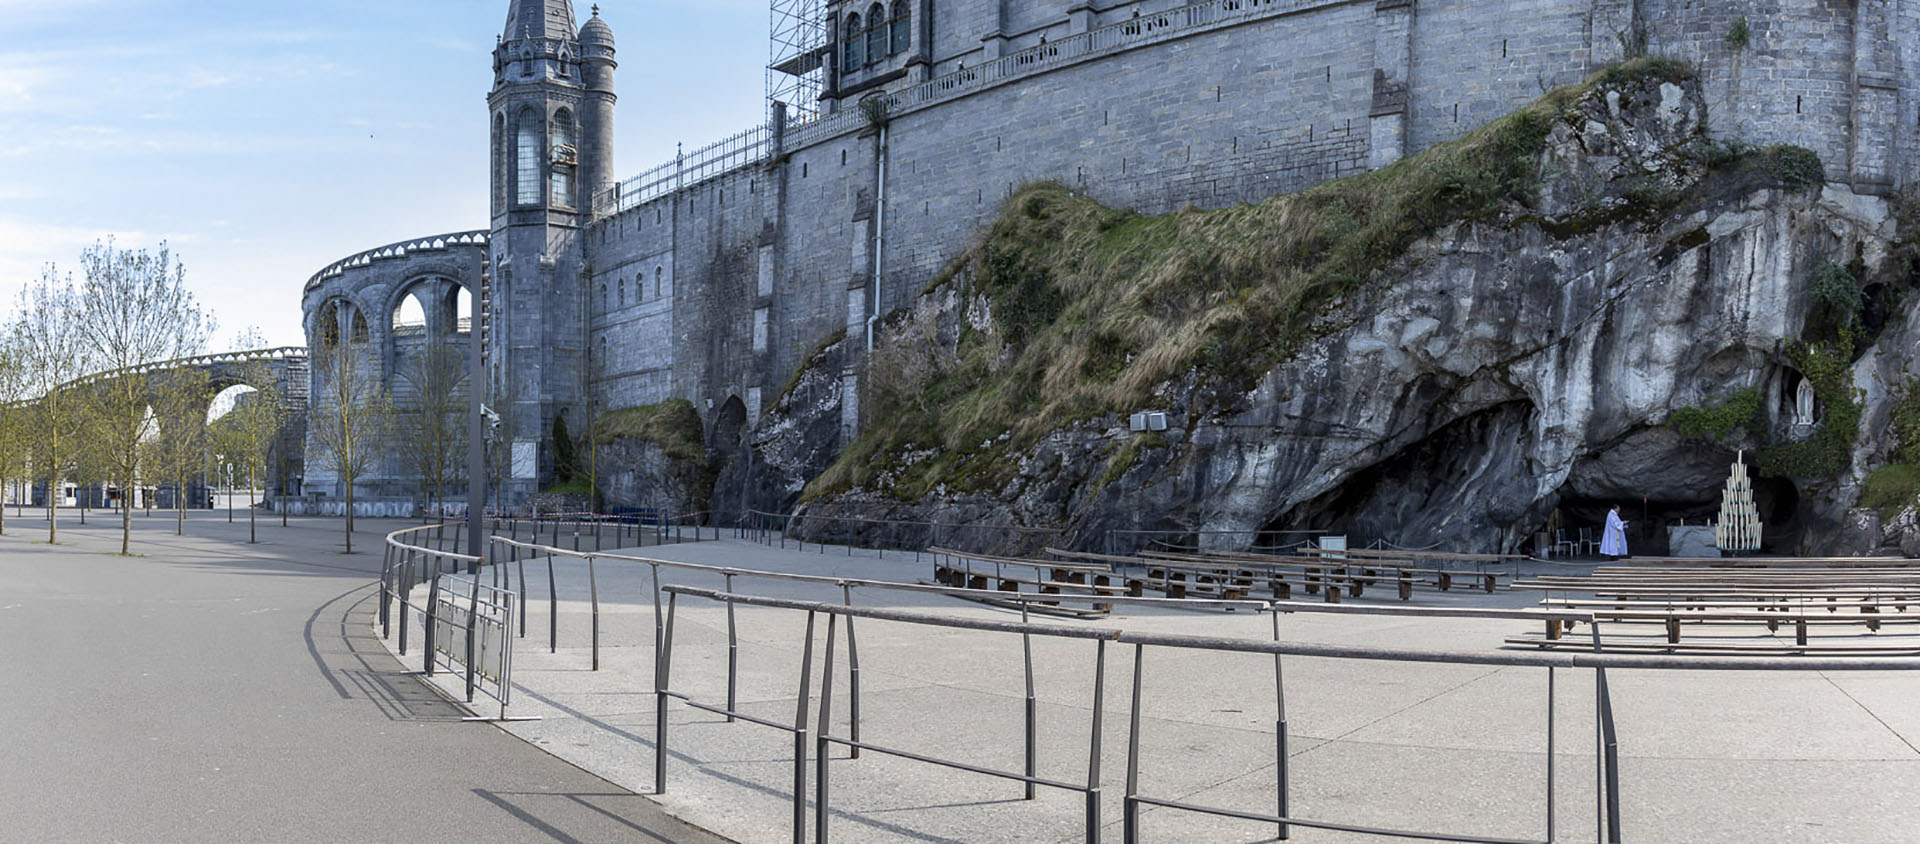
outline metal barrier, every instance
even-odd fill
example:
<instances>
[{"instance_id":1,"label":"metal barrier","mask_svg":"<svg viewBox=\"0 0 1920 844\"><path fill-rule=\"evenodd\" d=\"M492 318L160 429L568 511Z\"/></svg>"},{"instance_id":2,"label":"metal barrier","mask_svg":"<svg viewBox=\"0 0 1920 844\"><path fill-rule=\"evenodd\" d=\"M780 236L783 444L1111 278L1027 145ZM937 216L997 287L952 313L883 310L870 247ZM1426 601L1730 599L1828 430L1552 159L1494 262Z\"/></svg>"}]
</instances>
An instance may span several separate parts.
<instances>
[{"instance_id":1,"label":"metal barrier","mask_svg":"<svg viewBox=\"0 0 1920 844\"><path fill-rule=\"evenodd\" d=\"M383 639L393 636L394 610L399 611L399 656L408 656L409 610L419 615L425 640L422 647L422 673L431 678L440 667L464 675L464 702L471 708L477 693L494 699L499 705L498 717L476 716L470 720L529 720L509 714L512 686L512 644L516 592L499 585L500 570L495 566L495 584L481 583L485 559L412 544L407 540L426 541L428 532L444 535L444 525L432 525L393 532L387 538L377 613ZM423 583L429 588L424 604L414 605L411 594Z\"/></svg>"},{"instance_id":2,"label":"metal barrier","mask_svg":"<svg viewBox=\"0 0 1920 844\"><path fill-rule=\"evenodd\" d=\"M1272 824L1284 840L1295 826L1374 836L1488 844L1545 844L1556 840L1554 792L1559 739L1554 691L1560 670L1595 671L1596 841L1621 842L1619 749L1606 670L1718 670L1867 671L1920 669L1920 657L1813 658L1773 657L1692 657L1611 653L1459 652L1323 645L1278 641L1278 612L1295 612L1579 619L1591 621L1590 614L1529 610L1464 610L1274 605L1275 640L1139 633L1112 628L1091 628L944 617L926 613L764 597L683 586L668 586L668 635L656 660L656 777L664 793L668 744L667 700L677 700L704 711L738 714L692 699L671 687L672 623L679 596L742 605L804 611L809 615L794 725L756 721L794 734L794 841L805 841L807 738L813 739L816 769L813 796L815 841L829 841L830 784L827 748L835 744L996 777L1079 792L1087 797L1085 841L1100 840L1099 765L1107 643L1133 646L1134 658L1122 827L1125 842L1138 842L1140 808L1150 806ZM1289 814L1286 694L1281 658L1291 657L1545 668L1548 682L1544 838L1514 839L1426 830L1390 829ZM831 732L831 675L837 621L842 618L880 620L946 628L1096 641L1093 658L1094 698L1087 784L1051 780L922 755ZM1275 661L1276 712L1274 813L1203 805L1142 793L1138 775L1142 765L1141 718L1148 648L1272 655ZM816 728L808 731L808 705L815 619L828 615L826 670Z\"/></svg>"},{"instance_id":3,"label":"metal barrier","mask_svg":"<svg viewBox=\"0 0 1920 844\"><path fill-rule=\"evenodd\" d=\"M600 610L597 585L597 562L603 560L649 566L655 631L654 644L657 661L665 649L668 613L662 612L663 588L659 577L662 568L721 576L726 590L730 592L737 577L815 584L840 589L844 605L852 606L853 589L866 588L946 596L974 600L1018 603L1024 623L1029 620L1033 604L1075 603L1262 611L1270 606L1267 602L1251 600L1181 599L1096 595L1046 594L936 586L867 579L801 574L707 565L620 554L578 552L493 536L493 545L507 548L506 557L512 568L500 567L509 578L516 569L520 573L521 637L525 638L526 558L546 557L549 604L548 612L550 652L557 652L558 615L556 557L570 557L585 561L588 574L591 664L596 672L600 664ZM1026 750L1028 774L1033 772L1038 739L1034 665L1029 642L1024 655L1026 698ZM861 685L858 651L853 624L847 621L849 704L852 739L859 739ZM727 712L729 723L739 716L732 711L737 703L739 642L736 613L728 606ZM1033 788L1027 788L1027 799L1034 798ZM860 748L855 745L853 755L858 759Z\"/></svg>"}]
</instances>

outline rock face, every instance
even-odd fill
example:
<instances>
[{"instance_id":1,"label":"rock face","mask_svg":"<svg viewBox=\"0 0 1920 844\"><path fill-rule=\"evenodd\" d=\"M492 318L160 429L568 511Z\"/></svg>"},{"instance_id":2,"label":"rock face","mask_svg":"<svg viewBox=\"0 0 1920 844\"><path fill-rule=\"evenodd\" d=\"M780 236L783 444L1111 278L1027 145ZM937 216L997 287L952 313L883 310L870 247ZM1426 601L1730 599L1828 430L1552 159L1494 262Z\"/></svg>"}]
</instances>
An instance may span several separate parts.
<instances>
[{"instance_id":1,"label":"rock face","mask_svg":"<svg viewBox=\"0 0 1920 844\"><path fill-rule=\"evenodd\" d=\"M1210 404L1203 391L1168 385L1168 448L1142 448L1134 465L1112 479L1107 455L1132 437L1124 419L1103 419L1058 433L1025 455L1018 478L995 496L929 495L909 504L879 490L859 490L810 502L808 514L951 521L959 518L1062 527L1073 545L1122 549L1142 545L1138 530L1164 530L1189 542L1245 546L1265 531L1310 528L1348 533L1354 541L1471 551L1507 551L1525 547L1556 507L1575 525L1595 525L1612 502L1655 523L1664 515L1710 516L1733 454L1681 438L1665 423L1670 413L1750 386L1761 389L1766 423L1776 437L1790 436L1793 390L1801 379L1783 350L1800 336L1808 311L1807 281L1829 261L1881 269L1897 240L1889 203L1839 185L1800 187L1752 168L1712 170L1699 163L1707 114L1697 89L1670 82L1638 81L1594 90L1555 124L1539 157L1539 201L1494 223L1461 223L1422 241L1370 286L1328 315L1326 331L1242 396ZM1844 530L1864 469L1884 457L1888 399L1920 334L1920 305L1911 305L1854 367L1867 407L1851 471L1838 479L1776 479L1759 484L1772 547L1791 552L1863 552L1882 543L1878 530ZM1662 553L1662 533L1633 537L1636 553ZM978 544L1006 549L1032 540L1004 535ZM948 301L937 308L948 321L968 303ZM791 418L762 429L788 432L805 423ZM1650 198L1669 200L1653 218L1642 213Z\"/></svg>"}]
</instances>

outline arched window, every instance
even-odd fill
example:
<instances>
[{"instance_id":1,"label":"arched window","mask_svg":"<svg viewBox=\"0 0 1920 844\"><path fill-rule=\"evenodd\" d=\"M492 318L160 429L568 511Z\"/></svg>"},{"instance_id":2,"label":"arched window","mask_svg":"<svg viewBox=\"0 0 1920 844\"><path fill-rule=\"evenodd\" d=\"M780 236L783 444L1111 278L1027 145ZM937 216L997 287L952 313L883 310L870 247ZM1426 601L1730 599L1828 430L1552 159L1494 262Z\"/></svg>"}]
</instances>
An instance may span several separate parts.
<instances>
[{"instance_id":1,"label":"arched window","mask_svg":"<svg viewBox=\"0 0 1920 844\"><path fill-rule=\"evenodd\" d=\"M908 0L894 0L890 21L891 33L891 54L899 54L910 48L911 34L911 14Z\"/></svg>"},{"instance_id":2,"label":"arched window","mask_svg":"<svg viewBox=\"0 0 1920 844\"><path fill-rule=\"evenodd\" d=\"M645 273L644 269L636 274L635 285L635 297L637 302L641 302L645 301Z\"/></svg>"},{"instance_id":3,"label":"arched window","mask_svg":"<svg viewBox=\"0 0 1920 844\"><path fill-rule=\"evenodd\" d=\"M603 313L610 309L610 302L608 285L602 282L600 289L602 304L601 308Z\"/></svg>"},{"instance_id":4,"label":"arched window","mask_svg":"<svg viewBox=\"0 0 1920 844\"><path fill-rule=\"evenodd\" d=\"M618 288L618 294L617 296L619 307L623 308L626 307L626 296L624 284L619 284L614 285Z\"/></svg>"},{"instance_id":5,"label":"arched window","mask_svg":"<svg viewBox=\"0 0 1920 844\"><path fill-rule=\"evenodd\" d=\"M493 176L493 205L495 213L504 212L507 200L509 181L510 154L506 145L505 114L500 114L495 117L492 134Z\"/></svg>"},{"instance_id":6,"label":"arched window","mask_svg":"<svg viewBox=\"0 0 1920 844\"><path fill-rule=\"evenodd\" d=\"M654 295L656 299L662 296L662 283L663 275L661 266L656 266L654 274Z\"/></svg>"},{"instance_id":7,"label":"arched window","mask_svg":"<svg viewBox=\"0 0 1920 844\"><path fill-rule=\"evenodd\" d=\"M848 16L842 33L843 47L843 70L848 73L858 70L863 63L864 49L864 42L860 16L856 13Z\"/></svg>"},{"instance_id":8,"label":"arched window","mask_svg":"<svg viewBox=\"0 0 1920 844\"><path fill-rule=\"evenodd\" d=\"M870 65L878 63L884 59L887 53L887 32L884 8L876 2L869 8L866 38L866 63Z\"/></svg>"},{"instance_id":9,"label":"arched window","mask_svg":"<svg viewBox=\"0 0 1920 844\"><path fill-rule=\"evenodd\" d=\"M575 208L574 196L575 172L577 158L574 145L574 127L572 115L568 110L562 109L554 114L551 133L552 153L552 204Z\"/></svg>"},{"instance_id":10,"label":"arched window","mask_svg":"<svg viewBox=\"0 0 1920 844\"><path fill-rule=\"evenodd\" d=\"M516 122L516 202L523 206L536 206L541 204L542 197L541 193L544 168L541 164L541 129L536 111L530 108L521 111Z\"/></svg>"}]
</instances>

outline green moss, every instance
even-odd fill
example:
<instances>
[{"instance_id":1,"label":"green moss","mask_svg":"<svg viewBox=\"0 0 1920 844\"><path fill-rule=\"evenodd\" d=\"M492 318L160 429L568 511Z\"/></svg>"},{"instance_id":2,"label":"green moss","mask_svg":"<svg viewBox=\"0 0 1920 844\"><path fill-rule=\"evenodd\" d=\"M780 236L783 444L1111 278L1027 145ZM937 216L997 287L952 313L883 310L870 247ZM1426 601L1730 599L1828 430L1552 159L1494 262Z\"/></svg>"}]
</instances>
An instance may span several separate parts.
<instances>
[{"instance_id":1,"label":"green moss","mask_svg":"<svg viewBox=\"0 0 1920 844\"><path fill-rule=\"evenodd\" d=\"M1920 466L1902 463L1897 463L1881 467L1868 474L1865 480L1858 506L1879 510L1884 518L1892 518L1904 507L1915 505L1920 498Z\"/></svg>"},{"instance_id":2,"label":"green moss","mask_svg":"<svg viewBox=\"0 0 1920 844\"><path fill-rule=\"evenodd\" d=\"M1838 341L1818 343L1796 342L1788 348L1788 356L1810 382L1825 406L1825 414L1810 438L1801 442L1772 445L1760 450L1756 465L1762 475L1815 478L1837 476L1851 465L1852 446L1857 437L1864 406L1853 383L1850 367L1853 338L1847 331Z\"/></svg>"},{"instance_id":3,"label":"green moss","mask_svg":"<svg viewBox=\"0 0 1920 844\"><path fill-rule=\"evenodd\" d=\"M1747 16L1742 15L1730 26L1725 39L1734 50L1742 50L1749 46L1751 37L1751 30Z\"/></svg>"},{"instance_id":4,"label":"green moss","mask_svg":"<svg viewBox=\"0 0 1920 844\"><path fill-rule=\"evenodd\" d=\"M671 459L706 463L708 456L703 441L702 423L691 402L684 399L673 399L659 404L620 409L603 413L594 423L591 434L598 445L608 445L616 439L626 439L655 443Z\"/></svg>"},{"instance_id":5,"label":"green moss","mask_svg":"<svg viewBox=\"0 0 1920 844\"><path fill-rule=\"evenodd\" d=\"M1748 433L1760 430L1761 391L1757 388L1744 388L1721 400L1699 407L1683 407L1675 409L1669 417L1668 424L1683 436L1720 445L1729 446Z\"/></svg>"},{"instance_id":6,"label":"green moss","mask_svg":"<svg viewBox=\"0 0 1920 844\"><path fill-rule=\"evenodd\" d=\"M1147 406L1158 386L1197 370L1203 392L1234 396L1316 336L1340 329L1341 306L1421 240L1452 224L1524 217L1538 186L1535 157L1552 128L1591 90L1575 85L1552 92L1514 114L1381 169L1250 205L1149 216L1104 207L1056 183L1029 185L1010 198L978 244L940 276L986 298L991 331L964 322L957 348L934 349L927 338L897 336L882 343L869 367L863 433L807 490L809 498L875 482L909 501L942 484L963 492L995 492L1014 476L1019 456L1050 431ZM1600 72L1588 86L1686 80L1693 74L1682 62L1643 58Z\"/></svg>"},{"instance_id":7,"label":"green moss","mask_svg":"<svg viewBox=\"0 0 1920 844\"><path fill-rule=\"evenodd\" d=\"M1808 287L1809 311L1803 333L1807 338L1819 341L1834 341L1845 332L1852 332L1859 326L1863 312L1864 302L1858 279L1845 267L1835 262L1826 262L1814 275Z\"/></svg>"},{"instance_id":8,"label":"green moss","mask_svg":"<svg viewBox=\"0 0 1920 844\"><path fill-rule=\"evenodd\" d=\"M1094 488L1095 492L1118 480L1138 464L1145 451L1152 449L1164 449L1170 447L1170 443L1164 435L1158 432L1147 432L1135 436L1114 450L1103 474L1096 483Z\"/></svg>"},{"instance_id":9,"label":"green moss","mask_svg":"<svg viewBox=\"0 0 1920 844\"><path fill-rule=\"evenodd\" d=\"M1920 377L1909 377L1899 392L1899 397L1892 406L1891 420L1892 428L1897 440L1895 455L1898 462L1920 466Z\"/></svg>"},{"instance_id":10,"label":"green moss","mask_svg":"<svg viewBox=\"0 0 1920 844\"><path fill-rule=\"evenodd\" d=\"M1807 148L1790 145L1776 145L1759 149L1755 153L1755 159L1764 170L1789 188L1802 189L1820 186L1825 183L1825 173L1823 164L1817 153Z\"/></svg>"},{"instance_id":11,"label":"green moss","mask_svg":"<svg viewBox=\"0 0 1920 844\"><path fill-rule=\"evenodd\" d=\"M547 494L561 494L586 496L592 493L592 486L587 478L577 477L570 480L554 484L543 491Z\"/></svg>"}]
</instances>

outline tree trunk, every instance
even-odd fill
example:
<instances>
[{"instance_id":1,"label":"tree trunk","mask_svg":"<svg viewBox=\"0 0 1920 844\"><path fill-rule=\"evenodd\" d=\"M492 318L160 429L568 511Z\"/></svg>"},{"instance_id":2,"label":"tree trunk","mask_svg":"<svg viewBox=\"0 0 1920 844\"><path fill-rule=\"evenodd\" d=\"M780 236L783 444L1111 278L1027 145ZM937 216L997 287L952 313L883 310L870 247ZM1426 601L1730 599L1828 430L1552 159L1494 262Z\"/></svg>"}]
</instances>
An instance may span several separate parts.
<instances>
[{"instance_id":1,"label":"tree trunk","mask_svg":"<svg viewBox=\"0 0 1920 844\"><path fill-rule=\"evenodd\" d=\"M122 485L122 494L120 510L122 517L122 539L121 556L130 556L131 503L128 498L129 492L133 487L133 483L130 481Z\"/></svg>"},{"instance_id":2,"label":"tree trunk","mask_svg":"<svg viewBox=\"0 0 1920 844\"><path fill-rule=\"evenodd\" d=\"M352 538L354 526L353 489L353 484L349 481L346 485L346 497L345 520L346 531L345 540L345 553L352 554Z\"/></svg>"},{"instance_id":3,"label":"tree trunk","mask_svg":"<svg viewBox=\"0 0 1920 844\"><path fill-rule=\"evenodd\" d=\"M249 516L250 544L257 543L257 506L254 498L255 486L255 475L254 468L250 462L249 469Z\"/></svg>"},{"instance_id":4,"label":"tree trunk","mask_svg":"<svg viewBox=\"0 0 1920 844\"><path fill-rule=\"evenodd\" d=\"M49 544L57 544L57 478L50 477L46 490L49 519Z\"/></svg>"}]
</instances>

